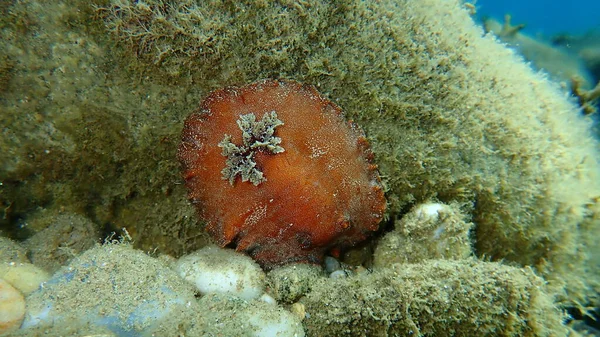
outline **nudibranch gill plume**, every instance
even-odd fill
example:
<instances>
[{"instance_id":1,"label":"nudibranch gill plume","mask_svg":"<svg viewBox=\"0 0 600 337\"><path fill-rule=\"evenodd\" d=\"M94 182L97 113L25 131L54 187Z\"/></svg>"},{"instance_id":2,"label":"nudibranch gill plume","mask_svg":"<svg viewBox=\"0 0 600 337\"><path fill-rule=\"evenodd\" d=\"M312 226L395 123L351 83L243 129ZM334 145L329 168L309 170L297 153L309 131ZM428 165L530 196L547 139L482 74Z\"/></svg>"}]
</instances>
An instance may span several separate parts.
<instances>
[{"instance_id":1,"label":"nudibranch gill plume","mask_svg":"<svg viewBox=\"0 0 600 337\"><path fill-rule=\"evenodd\" d=\"M229 87L212 92L185 121L178 155L190 200L196 207L199 215L206 223L206 229L219 245L233 247L250 255L265 268L292 262L320 263L326 252L351 247L364 240L377 229L385 211L386 203L379 176L369 145L362 130L356 125L346 120L340 108L319 94L313 87L288 80L263 80L241 87Z\"/></svg>"}]
</instances>

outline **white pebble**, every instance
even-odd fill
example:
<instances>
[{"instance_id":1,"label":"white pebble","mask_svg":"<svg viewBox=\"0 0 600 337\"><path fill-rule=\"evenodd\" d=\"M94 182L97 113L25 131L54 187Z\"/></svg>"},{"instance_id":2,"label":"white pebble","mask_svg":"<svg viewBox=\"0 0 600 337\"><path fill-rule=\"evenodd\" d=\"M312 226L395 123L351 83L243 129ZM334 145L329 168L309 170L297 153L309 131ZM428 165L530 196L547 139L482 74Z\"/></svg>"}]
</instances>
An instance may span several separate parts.
<instances>
[{"instance_id":1,"label":"white pebble","mask_svg":"<svg viewBox=\"0 0 600 337\"><path fill-rule=\"evenodd\" d=\"M342 268L338 260L330 256L326 256L324 261L325 269L327 272L331 273Z\"/></svg>"},{"instance_id":2,"label":"white pebble","mask_svg":"<svg viewBox=\"0 0 600 337\"><path fill-rule=\"evenodd\" d=\"M260 298L260 300L266 303L276 305L277 303L275 299L273 297L266 293L264 293Z\"/></svg>"},{"instance_id":3,"label":"white pebble","mask_svg":"<svg viewBox=\"0 0 600 337\"><path fill-rule=\"evenodd\" d=\"M330 278L335 279L344 278L348 276L344 270L337 270L333 272L329 275Z\"/></svg>"},{"instance_id":4,"label":"white pebble","mask_svg":"<svg viewBox=\"0 0 600 337\"><path fill-rule=\"evenodd\" d=\"M227 293L248 300L259 298L264 293L265 281L266 276L260 267L249 257L228 249L222 249L214 246L210 246L199 250L191 254L181 257L174 266L181 277L195 286L201 294L216 293Z\"/></svg>"},{"instance_id":5,"label":"white pebble","mask_svg":"<svg viewBox=\"0 0 600 337\"><path fill-rule=\"evenodd\" d=\"M282 309L277 309L271 312L267 312L259 310L250 312L248 322L253 326L251 335L258 337L265 337L269 336L278 337L304 337L305 333L303 327L298 318L291 313Z\"/></svg>"},{"instance_id":6,"label":"white pebble","mask_svg":"<svg viewBox=\"0 0 600 337\"><path fill-rule=\"evenodd\" d=\"M440 211L448 209L448 206L440 203L430 203L428 204L423 204L419 205L415 211L417 216L420 218L432 218L433 220L437 220Z\"/></svg>"}]
</instances>

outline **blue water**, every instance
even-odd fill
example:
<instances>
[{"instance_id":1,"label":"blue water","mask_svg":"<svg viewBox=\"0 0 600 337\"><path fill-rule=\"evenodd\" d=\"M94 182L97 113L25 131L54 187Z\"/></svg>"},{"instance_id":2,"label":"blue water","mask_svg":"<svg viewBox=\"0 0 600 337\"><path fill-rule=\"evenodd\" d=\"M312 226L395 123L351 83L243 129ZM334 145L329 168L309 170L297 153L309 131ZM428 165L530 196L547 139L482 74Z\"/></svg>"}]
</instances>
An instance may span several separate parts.
<instances>
[{"instance_id":1,"label":"blue water","mask_svg":"<svg viewBox=\"0 0 600 337\"><path fill-rule=\"evenodd\" d=\"M578 35L583 34L595 29L596 33L600 33L600 0L569 1L547 0L480 0L475 3L480 16L490 16L497 19L502 22L504 15L508 13L512 15L512 20L513 24L525 23L526 27L524 31L528 34L533 35L541 34L545 36L550 36L558 34L567 33L571 35Z\"/></svg>"}]
</instances>

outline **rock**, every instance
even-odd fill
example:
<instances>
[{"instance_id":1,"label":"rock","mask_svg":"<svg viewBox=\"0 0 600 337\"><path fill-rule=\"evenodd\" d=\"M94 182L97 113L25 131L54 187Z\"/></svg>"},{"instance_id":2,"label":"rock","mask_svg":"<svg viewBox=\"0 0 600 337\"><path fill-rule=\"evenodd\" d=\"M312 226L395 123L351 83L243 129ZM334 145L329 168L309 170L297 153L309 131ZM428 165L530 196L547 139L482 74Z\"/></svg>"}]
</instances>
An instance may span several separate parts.
<instances>
[{"instance_id":1,"label":"rock","mask_svg":"<svg viewBox=\"0 0 600 337\"><path fill-rule=\"evenodd\" d=\"M265 286L265 275L261 268L249 257L227 249L222 249L215 246L210 246L199 250L191 254L181 257L175 264L175 268L181 277L196 287L201 294L218 293L227 293L247 300L259 298L263 294Z\"/></svg>"},{"instance_id":2,"label":"rock","mask_svg":"<svg viewBox=\"0 0 600 337\"><path fill-rule=\"evenodd\" d=\"M0 279L0 334L12 331L18 328L22 321L25 313L25 301L23 295L9 283L6 280Z\"/></svg>"}]
</instances>

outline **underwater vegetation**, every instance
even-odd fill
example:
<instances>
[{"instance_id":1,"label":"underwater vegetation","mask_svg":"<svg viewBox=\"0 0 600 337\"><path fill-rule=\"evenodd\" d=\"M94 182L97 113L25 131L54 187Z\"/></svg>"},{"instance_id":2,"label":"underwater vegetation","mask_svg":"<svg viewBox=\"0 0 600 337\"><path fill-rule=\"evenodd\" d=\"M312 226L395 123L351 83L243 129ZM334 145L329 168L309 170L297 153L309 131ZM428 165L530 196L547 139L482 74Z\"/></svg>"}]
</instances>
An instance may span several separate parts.
<instances>
[{"instance_id":1,"label":"underwater vegetation","mask_svg":"<svg viewBox=\"0 0 600 337\"><path fill-rule=\"evenodd\" d=\"M570 86L572 95L576 98L584 114L592 114L597 112L598 98L600 94L600 38L597 34L590 33L580 37L573 37L566 35L555 37L546 41L539 37L531 37L520 32L526 24L511 25L511 16L506 14L502 24L492 19L484 19L483 23L486 31L491 32L508 45L514 48L533 64L535 68L547 73L553 80L561 82L561 85Z\"/></svg>"},{"instance_id":2,"label":"underwater vegetation","mask_svg":"<svg viewBox=\"0 0 600 337\"><path fill-rule=\"evenodd\" d=\"M583 60L585 65L596 79L600 79L600 32L596 31L591 31L580 36L576 36L564 34L556 36L552 38L552 43L557 46L560 46L564 48L568 48L574 52L579 57Z\"/></svg>"},{"instance_id":3,"label":"underwater vegetation","mask_svg":"<svg viewBox=\"0 0 600 337\"><path fill-rule=\"evenodd\" d=\"M0 5L0 119L3 125L0 140L0 229L19 246L39 247L32 238L46 232L54 260L36 262L50 270L66 264L85 270L78 262L107 258L110 248L87 250L89 236L100 242L109 232L127 230L136 249L121 250L128 258L109 260L116 274L88 266L91 284L99 284L109 274L129 285L149 275L163 275L179 294L164 293L191 302L191 312L177 301L168 326L192 334L191 320L230 317L235 308L251 309L254 303L205 295L199 297L161 262L145 254L183 256L212 242L187 199L176 156L184 121L210 91L233 85L239 87L267 78L290 80L313 85L323 98L335 103L364 132L378 169L387 202L381 234L376 232L365 257L338 279L324 276L322 271L291 265L274 268L267 276L276 307L254 306L258 310L297 313L306 335L481 335L493 333L516 336L566 335L571 328L564 323L563 309L598 306L600 248L596 243L600 228L598 144L590 130L591 122L565 89L533 70L519 56L475 24L461 2L432 0L357 1L134 1L116 0L39 2L26 0ZM222 163L240 163L235 153L249 153L237 122L263 121L267 109L231 116L230 128L215 137L215 157ZM232 189L240 187L245 173L248 187L267 186L273 175L262 165L259 170L228 171L224 180L221 166L213 169L214 179ZM291 150L283 134L291 120L276 110L277 116L267 115L273 130L270 145L284 152L254 153L255 164L262 156L283 156ZM104 304L125 306L132 313L135 309L137 287L117 300L109 290L98 295ZM72 294L94 292L78 283L67 283L70 303L56 303L64 308L81 300ZM65 219L79 224L66 243L56 239L70 223L54 226ZM36 305L61 288L27 296ZM237 322L227 321L227 331L241 336ZM81 334L92 332L84 326L75 328Z\"/></svg>"},{"instance_id":4,"label":"underwater vegetation","mask_svg":"<svg viewBox=\"0 0 600 337\"><path fill-rule=\"evenodd\" d=\"M578 102L582 109L585 114L592 114L597 112L597 107L593 104L597 103L597 102L600 97L600 82L592 89L588 90L582 89L582 82L581 78L573 78L571 86L573 94L578 100Z\"/></svg>"}]
</instances>

